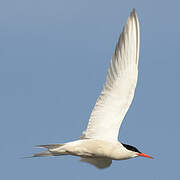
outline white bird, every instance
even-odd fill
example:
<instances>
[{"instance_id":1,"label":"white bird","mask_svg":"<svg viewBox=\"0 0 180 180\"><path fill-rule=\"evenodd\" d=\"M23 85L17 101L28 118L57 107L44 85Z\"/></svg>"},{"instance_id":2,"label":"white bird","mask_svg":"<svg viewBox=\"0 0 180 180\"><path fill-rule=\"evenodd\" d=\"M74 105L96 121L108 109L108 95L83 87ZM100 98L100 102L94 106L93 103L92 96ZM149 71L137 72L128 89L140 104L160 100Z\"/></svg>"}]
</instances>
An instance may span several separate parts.
<instances>
[{"instance_id":1,"label":"white bird","mask_svg":"<svg viewBox=\"0 0 180 180\"><path fill-rule=\"evenodd\" d=\"M83 133L80 139L75 141L62 144L57 144L39 145L35 147L47 148L47 151L46 151L32 155L34 156L32 157L49 156L72 155L81 157L81 161L89 163L99 168L106 168L110 166L113 160L122 160L131 158L141 156L147 157L152 159L152 157L140 152L138 149L132 146L122 143L118 141L118 135L120 126L130 106L133 99L136 86L137 82L138 72L139 48L140 39L139 24L138 18L135 9L133 9L121 34L112 57L108 71L106 81L103 89L99 97L91 114L88 125L87 129Z\"/></svg>"}]
</instances>

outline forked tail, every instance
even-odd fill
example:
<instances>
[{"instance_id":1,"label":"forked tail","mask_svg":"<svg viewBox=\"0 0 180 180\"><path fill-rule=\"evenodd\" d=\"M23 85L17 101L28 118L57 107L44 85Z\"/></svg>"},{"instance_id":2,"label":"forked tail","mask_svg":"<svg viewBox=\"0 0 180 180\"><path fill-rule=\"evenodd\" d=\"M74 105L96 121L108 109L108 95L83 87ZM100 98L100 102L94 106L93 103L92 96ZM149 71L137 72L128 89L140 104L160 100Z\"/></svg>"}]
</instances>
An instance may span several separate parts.
<instances>
[{"instance_id":1,"label":"forked tail","mask_svg":"<svg viewBox=\"0 0 180 180\"><path fill-rule=\"evenodd\" d=\"M38 153L32 155L32 157L45 157L52 156L65 155L65 153L61 152L63 153L59 152L56 152L55 149L56 149L64 145L65 144L48 144L46 145L37 145L34 147L41 148L47 148L48 150Z\"/></svg>"}]
</instances>

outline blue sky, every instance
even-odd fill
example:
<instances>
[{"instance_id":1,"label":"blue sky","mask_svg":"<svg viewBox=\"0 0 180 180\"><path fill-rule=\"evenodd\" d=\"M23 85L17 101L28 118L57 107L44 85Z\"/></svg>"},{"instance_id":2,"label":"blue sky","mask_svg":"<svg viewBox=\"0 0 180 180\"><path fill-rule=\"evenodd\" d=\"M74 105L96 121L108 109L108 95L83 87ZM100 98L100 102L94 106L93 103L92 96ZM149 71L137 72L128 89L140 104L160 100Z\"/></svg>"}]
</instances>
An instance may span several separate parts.
<instances>
[{"instance_id":1,"label":"blue sky","mask_svg":"<svg viewBox=\"0 0 180 180\"><path fill-rule=\"evenodd\" d=\"M1 170L0 179L41 179L45 180L54 179L109 179L127 179L166 180L179 178L179 132L180 122L179 118L180 86L180 59L179 53L180 31L179 10L180 4L179 0L165 1L141 1L97 0L33 0L29 1L21 0L1 0L0 5L0 143L0 151L1 157L0 166ZM32 146L38 144L61 143L77 139L86 127L92 109L104 83L107 69L119 35L131 11L135 7L139 16L141 35L139 77L134 100L131 107L122 124L119 139L122 142L136 146L141 151L153 156L154 160L139 158L123 161L114 161L111 167L101 171L87 164L80 163L79 158L68 156L64 157L25 159L20 158L37 152Z\"/></svg>"}]
</instances>

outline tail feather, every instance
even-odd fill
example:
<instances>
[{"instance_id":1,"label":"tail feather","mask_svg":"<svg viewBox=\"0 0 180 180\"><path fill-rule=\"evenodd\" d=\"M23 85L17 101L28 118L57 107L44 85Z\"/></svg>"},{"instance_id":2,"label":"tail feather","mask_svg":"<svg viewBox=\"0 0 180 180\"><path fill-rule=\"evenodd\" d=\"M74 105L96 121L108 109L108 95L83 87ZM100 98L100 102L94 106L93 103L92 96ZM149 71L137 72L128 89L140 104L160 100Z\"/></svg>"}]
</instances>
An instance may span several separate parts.
<instances>
[{"instance_id":1,"label":"tail feather","mask_svg":"<svg viewBox=\"0 0 180 180\"><path fill-rule=\"evenodd\" d=\"M49 144L45 145L37 145L34 147L41 148L54 149L58 148L64 145L65 144Z\"/></svg>"},{"instance_id":2,"label":"tail feather","mask_svg":"<svg viewBox=\"0 0 180 180\"><path fill-rule=\"evenodd\" d=\"M37 153L32 156L33 157L46 157L54 155L50 152L48 151L42 151L44 152Z\"/></svg>"},{"instance_id":3,"label":"tail feather","mask_svg":"<svg viewBox=\"0 0 180 180\"><path fill-rule=\"evenodd\" d=\"M46 145L37 145L34 147L41 148L46 148L49 150L38 153L32 155L32 157L41 157L54 156L65 155L68 153L60 153L52 150L56 150L55 149L60 147L64 145L65 144L48 144Z\"/></svg>"}]
</instances>

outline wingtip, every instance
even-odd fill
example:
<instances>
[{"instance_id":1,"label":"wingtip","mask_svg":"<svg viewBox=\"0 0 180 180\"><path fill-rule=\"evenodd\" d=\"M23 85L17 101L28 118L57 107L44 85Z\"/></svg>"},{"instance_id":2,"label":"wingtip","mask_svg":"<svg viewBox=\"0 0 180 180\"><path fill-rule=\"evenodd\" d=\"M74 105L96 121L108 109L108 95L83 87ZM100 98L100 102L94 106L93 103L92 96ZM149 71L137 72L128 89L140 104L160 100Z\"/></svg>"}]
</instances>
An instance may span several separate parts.
<instances>
[{"instance_id":1,"label":"wingtip","mask_svg":"<svg viewBox=\"0 0 180 180\"><path fill-rule=\"evenodd\" d=\"M134 7L132 11L133 12L134 12L135 14L136 10Z\"/></svg>"},{"instance_id":2,"label":"wingtip","mask_svg":"<svg viewBox=\"0 0 180 180\"><path fill-rule=\"evenodd\" d=\"M139 56L139 47L140 39L139 41L140 37L140 34L139 21L137 13L135 8L134 7L130 15L130 19L133 19L135 21L136 29L137 43L137 48L136 59L136 63L138 66Z\"/></svg>"},{"instance_id":3,"label":"wingtip","mask_svg":"<svg viewBox=\"0 0 180 180\"><path fill-rule=\"evenodd\" d=\"M137 17L137 13L135 8L133 8L133 10L131 12L131 16L133 16Z\"/></svg>"}]
</instances>

